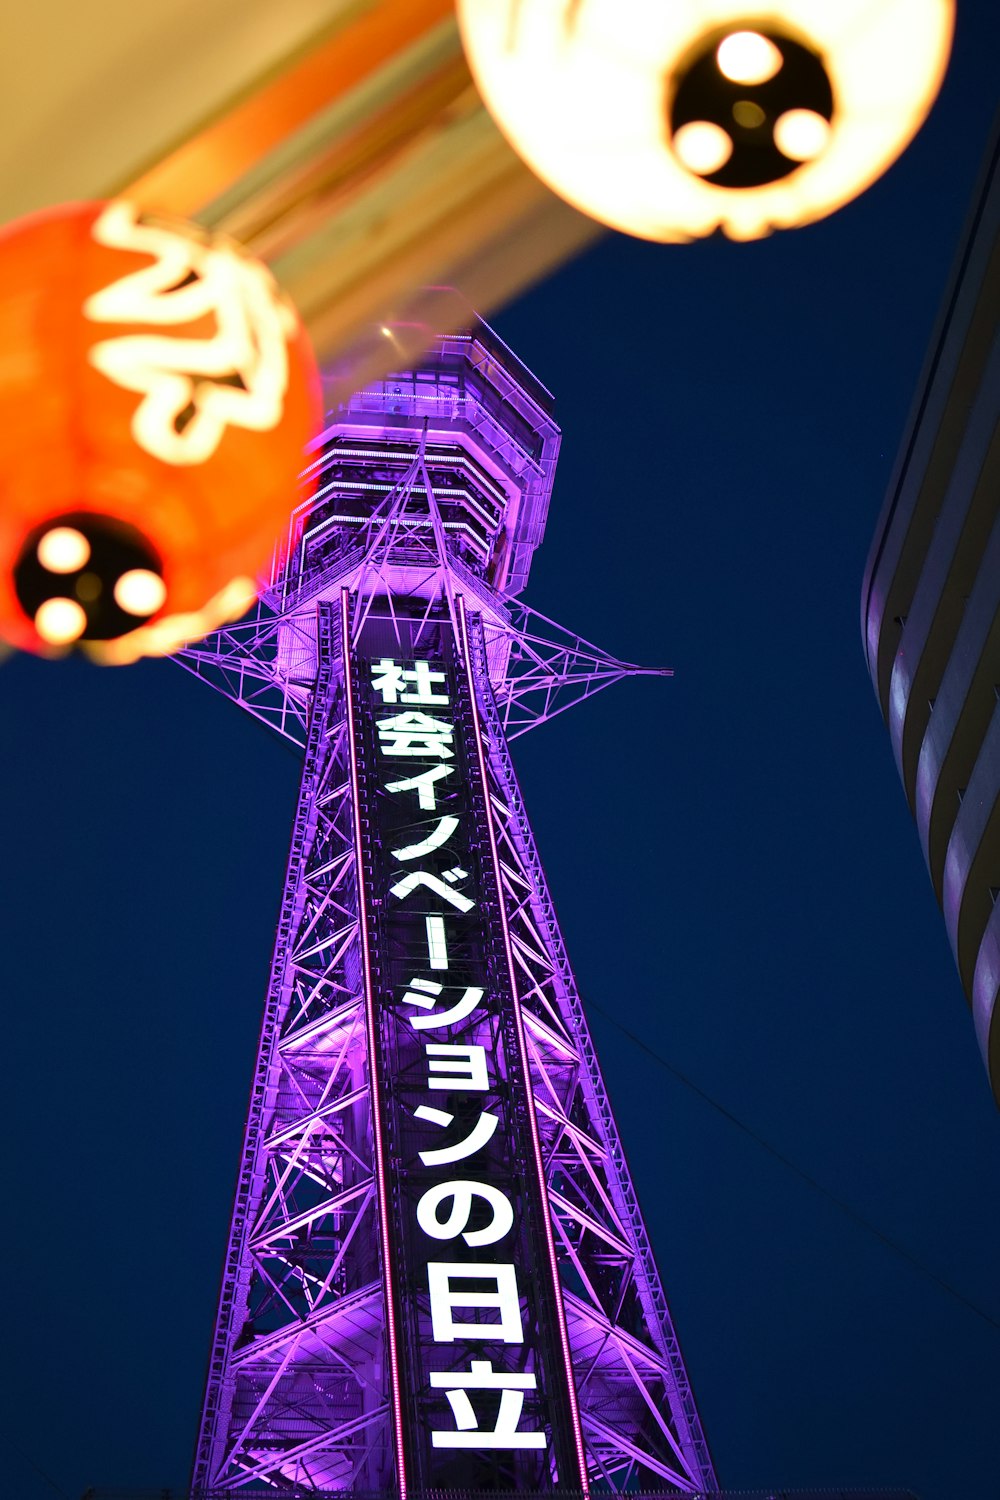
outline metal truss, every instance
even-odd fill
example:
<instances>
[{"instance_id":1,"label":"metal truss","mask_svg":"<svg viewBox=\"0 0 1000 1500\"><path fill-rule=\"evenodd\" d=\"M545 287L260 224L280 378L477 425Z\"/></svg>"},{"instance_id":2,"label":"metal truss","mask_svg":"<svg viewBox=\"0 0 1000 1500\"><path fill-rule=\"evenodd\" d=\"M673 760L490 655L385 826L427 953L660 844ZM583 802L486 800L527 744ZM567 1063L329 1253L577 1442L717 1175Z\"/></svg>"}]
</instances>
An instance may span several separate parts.
<instances>
[{"instance_id":1,"label":"metal truss","mask_svg":"<svg viewBox=\"0 0 1000 1500\"><path fill-rule=\"evenodd\" d=\"M322 478L334 461L320 457L318 495L296 512L286 556L253 616L185 649L179 663L306 752L210 1365L192 1486L206 1496L267 1490L288 1494L389 1491L393 1482L378 1222L374 1170L343 668L331 601L347 588L358 631L374 603L412 619L442 608L469 620L477 705L487 751L488 806L495 833L557 1259L590 1480L596 1490L695 1495L716 1489L712 1465L510 758L508 742L640 668L617 660L493 586L496 564L488 549L477 561L457 536L455 488L435 486L426 423L396 418L363 442L351 426L352 455L371 465L363 488L379 496L363 519ZM468 461L468 431L454 438Z\"/></svg>"},{"instance_id":2,"label":"metal truss","mask_svg":"<svg viewBox=\"0 0 1000 1500\"><path fill-rule=\"evenodd\" d=\"M672 1493L684 1500L919 1500L913 1491L886 1488L846 1489L838 1487L819 1490L772 1488L764 1490L701 1490L696 1493L673 1491L629 1491L629 1500L664 1500ZM87 1488L81 1500L230 1500L231 1492L216 1490L180 1491L168 1489L142 1490L100 1488ZM482 1500L483 1491L460 1490L438 1491L411 1492L412 1500ZM323 1500L323 1491L294 1489L282 1492L282 1500ZM353 1500L387 1500L383 1492L354 1492ZM493 1491L489 1500L522 1500L522 1496L516 1492ZM560 1490L560 1500L587 1500L581 1491ZM324 1495L341 1500L342 1491L327 1491ZM274 1493L257 1490L257 1494Z\"/></svg>"},{"instance_id":3,"label":"metal truss","mask_svg":"<svg viewBox=\"0 0 1000 1500\"><path fill-rule=\"evenodd\" d=\"M489 659L494 663L506 663L504 677L494 683L498 713L508 740L513 740L605 688L631 676L673 676L671 669L645 668L616 659L522 603L508 604L506 620L491 619L485 629ZM301 667L315 662L315 617L312 609L275 613L265 604L258 606L251 618L216 632L178 653L174 660L297 746L305 748L311 680L286 672L286 662L298 655Z\"/></svg>"},{"instance_id":4,"label":"metal truss","mask_svg":"<svg viewBox=\"0 0 1000 1500\"><path fill-rule=\"evenodd\" d=\"M516 599L498 600L450 550L440 517L439 500L428 472L423 439L415 439L414 459L398 485L374 511L357 544L321 573L291 568L267 592L249 619L213 633L177 654L174 660L292 742L304 749L310 696L316 672L316 599L331 596L344 581L363 598L421 593L430 597L463 589L482 610L490 677L503 730L510 741L630 675L672 676L672 671L624 663Z\"/></svg>"},{"instance_id":5,"label":"metal truss","mask_svg":"<svg viewBox=\"0 0 1000 1500\"><path fill-rule=\"evenodd\" d=\"M320 649L318 674L307 689L281 677L280 663L289 661L276 615L220 632L213 643L220 660L215 686L293 740L292 725L308 720L303 774L254 1085L197 1457L195 1482L234 1491L265 1484L314 1490L379 1488L391 1449L385 1393L372 1373L385 1367L367 1073L359 979L358 920L343 695L334 649ZM694 1494L712 1477L709 1456L507 747L511 693L494 692L488 666L499 637L491 618L478 615L472 640L478 695L489 747L491 790L520 996L528 1025L531 1080L540 1126L581 1413L594 1482L613 1491L658 1486ZM252 683L273 690L274 720Z\"/></svg>"},{"instance_id":6,"label":"metal truss","mask_svg":"<svg viewBox=\"0 0 1000 1500\"><path fill-rule=\"evenodd\" d=\"M646 668L620 661L519 601L509 601L506 606L507 619L501 624L489 623L485 627L487 661L506 659L506 674L493 684L499 718L508 742L605 688L631 676L673 676L671 669Z\"/></svg>"},{"instance_id":7,"label":"metal truss","mask_svg":"<svg viewBox=\"0 0 1000 1500\"><path fill-rule=\"evenodd\" d=\"M301 749L306 748L309 708L315 682L316 634L313 613L280 615L259 604L248 619L216 631L170 658ZM299 645L306 677L286 670L288 640Z\"/></svg>"},{"instance_id":8,"label":"metal truss","mask_svg":"<svg viewBox=\"0 0 1000 1500\"><path fill-rule=\"evenodd\" d=\"M569 962L510 758L500 705L493 701L487 667L488 640L481 630L472 641L481 709L488 732L495 822L502 840L502 865L520 997L527 1023L532 1087L543 1134L549 1197L556 1232L581 1414L594 1473L615 1491L648 1487L653 1477L681 1491L696 1491L712 1474L710 1458Z\"/></svg>"},{"instance_id":9,"label":"metal truss","mask_svg":"<svg viewBox=\"0 0 1000 1500\"><path fill-rule=\"evenodd\" d=\"M326 1489L385 1487L392 1477L388 1409L378 1372L384 1368L382 1309L360 969L356 881L342 688L333 658L320 664L257 1062L195 1462L194 1485L232 1492L247 1487Z\"/></svg>"}]
</instances>

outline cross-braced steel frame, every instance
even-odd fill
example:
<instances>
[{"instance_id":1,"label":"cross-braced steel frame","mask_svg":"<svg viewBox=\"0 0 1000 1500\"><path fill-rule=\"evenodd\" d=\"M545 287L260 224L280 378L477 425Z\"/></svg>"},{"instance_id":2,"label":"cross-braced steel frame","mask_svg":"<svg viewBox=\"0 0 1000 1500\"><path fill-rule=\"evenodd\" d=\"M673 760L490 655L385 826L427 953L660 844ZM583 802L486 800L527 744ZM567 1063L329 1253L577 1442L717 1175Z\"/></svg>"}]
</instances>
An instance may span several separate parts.
<instances>
[{"instance_id":1,"label":"cross-braced steel frame","mask_svg":"<svg viewBox=\"0 0 1000 1500\"><path fill-rule=\"evenodd\" d=\"M359 633L373 602L411 617L446 608L467 633L517 994L525 1024L528 1064L590 1483L596 1490L696 1492L715 1488L710 1458L510 757L509 740L637 668L616 661L511 598L511 556L526 573L523 548L539 539L558 437L528 376L482 328L467 341L446 340L437 356L480 377L448 395L451 417L429 414L390 383L363 394L329 430L317 460L318 493L298 514L289 555L253 619L219 632L182 654L182 664L304 749L303 772L247 1122L194 1468L195 1491L386 1492L395 1484L379 1212L375 1169L341 615L334 603L348 593L350 629ZM455 544L469 500L487 517L491 490L501 497L482 558ZM360 517L356 495L323 481L329 470L365 476L375 500ZM461 485L441 479L451 443L466 469ZM506 416L515 396L540 442ZM511 522L518 498L531 527Z\"/></svg>"}]
</instances>

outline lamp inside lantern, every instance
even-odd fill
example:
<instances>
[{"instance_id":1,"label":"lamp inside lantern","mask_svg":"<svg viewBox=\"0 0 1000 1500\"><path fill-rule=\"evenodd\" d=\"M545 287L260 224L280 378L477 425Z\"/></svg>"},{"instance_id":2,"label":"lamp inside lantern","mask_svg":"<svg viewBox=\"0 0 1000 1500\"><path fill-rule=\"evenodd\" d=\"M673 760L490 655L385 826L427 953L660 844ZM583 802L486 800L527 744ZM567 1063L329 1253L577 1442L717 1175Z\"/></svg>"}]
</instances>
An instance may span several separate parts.
<instances>
[{"instance_id":1,"label":"lamp inside lantern","mask_svg":"<svg viewBox=\"0 0 1000 1500\"><path fill-rule=\"evenodd\" d=\"M611 226L653 240L682 241L721 230L734 239L749 239L821 218L857 196L892 163L920 127L940 87L951 43L955 0L769 0L595 0L458 0L459 21L470 65L487 107L513 146L542 179L571 204Z\"/></svg>"}]
</instances>

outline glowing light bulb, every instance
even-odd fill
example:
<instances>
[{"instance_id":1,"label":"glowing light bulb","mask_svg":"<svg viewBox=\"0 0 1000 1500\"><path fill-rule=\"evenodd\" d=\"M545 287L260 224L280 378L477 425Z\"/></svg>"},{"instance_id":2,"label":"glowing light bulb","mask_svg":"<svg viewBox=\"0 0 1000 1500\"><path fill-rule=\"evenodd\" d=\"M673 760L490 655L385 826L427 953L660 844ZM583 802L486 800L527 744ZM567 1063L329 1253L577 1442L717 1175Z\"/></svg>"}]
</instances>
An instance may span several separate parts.
<instances>
[{"instance_id":1,"label":"glowing light bulb","mask_svg":"<svg viewBox=\"0 0 1000 1500\"><path fill-rule=\"evenodd\" d=\"M121 575L114 587L114 599L121 609L137 616L148 617L160 609L166 598L166 587L161 577L149 570L143 569L132 569Z\"/></svg>"},{"instance_id":2,"label":"glowing light bulb","mask_svg":"<svg viewBox=\"0 0 1000 1500\"><path fill-rule=\"evenodd\" d=\"M87 618L82 606L73 599L59 597L46 600L39 608L34 617L34 626L40 638L50 645L67 645L79 639L86 628Z\"/></svg>"},{"instance_id":3,"label":"glowing light bulb","mask_svg":"<svg viewBox=\"0 0 1000 1500\"><path fill-rule=\"evenodd\" d=\"M688 170L699 176L709 175L723 166L732 153L733 145L731 137L720 127L707 121L695 121L682 126L673 136L673 147L679 159Z\"/></svg>"},{"instance_id":4,"label":"glowing light bulb","mask_svg":"<svg viewBox=\"0 0 1000 1500\"><path fill-rule=\"evenodd\" d=\"M774 140L780 151L793 160L801 162L811 161L820 155L828 144L831 134L831 126L823 117L813 111L804 109L788 110L779 117L774 126Z\"/></svg>"},{"instance_id":5,"label":"glowing light bulb","mask_svg":"<svg viewBox=\"0 0 1000 1500\"><path fill-rule=\"evenodd\" d=\"M749 100L739 100L732 105L732 115L737 124L749 129L756 129L763 125L766 119L765 111L756 102Z\"/></svg>"},{"instance_id":6,"label":"glowing light bulb","mask_svg":"<svg viewBox=\"0 0 1000 1500\"><path fill-rule=\"evenodd\" d=\"M783 65L783 58L777 46L765 36L753 31L733 32L722 40L716 52L716 60L720 71L728 80L741 84L752 85L766 82L777 74Z\"/></svg>"},{"instance_id":7,"label":"glowing light bulb","mask_svg":"<svg viewBox=\"0 0 1000 1500\"><path fill-rule=\"evenodd\" d=\"M91 552L90 544L85 536L74 527L58 526L51 529L40 538L37 547L37 559L48 572L64 574L76 571L87 563Z\"/></svg>"},{"instance_id":8,"label":"glowing light bulb","mask_svg":"<svg viewBox=\"0 0 1000 1500\"><path fill-rule=\"evenodd\" d=\"M77 580L74 591L77 598L83 604L93 604L99 599L103 591L103 584L101 578L93 572L86 572Z\"/></svg>"}]
</instances>

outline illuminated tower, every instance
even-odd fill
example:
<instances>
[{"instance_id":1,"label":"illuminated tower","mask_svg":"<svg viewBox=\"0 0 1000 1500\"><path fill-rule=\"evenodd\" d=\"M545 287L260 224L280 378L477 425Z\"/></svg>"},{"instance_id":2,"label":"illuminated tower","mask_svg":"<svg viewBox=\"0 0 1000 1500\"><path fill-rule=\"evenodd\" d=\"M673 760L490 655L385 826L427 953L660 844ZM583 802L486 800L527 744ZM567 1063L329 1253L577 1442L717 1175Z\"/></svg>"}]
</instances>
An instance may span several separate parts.
<instances>
[{"instance_id":1,"label":"illuminated tower","mask_svg":"<svg viewBox=\"0 0 1000 1500\"><path fill-rule=\"evenodd\" d=\"M199 1491L333 1492L630 1490L694 1492L714 1488L710 1459L511 762L508 741L605 685L635 672L517 602L542 537L559 442L548 394L482 323L470 335L441 339L428 366L361 390L335 417L315 451L316 495L294 515L287 557L254 620L222 631L184 654L183 664L304 749L304 763L210 1361L192 1485Z\"/></svg>"}]
</instances>

